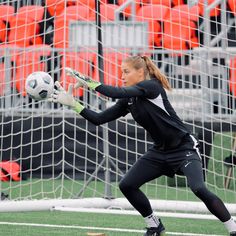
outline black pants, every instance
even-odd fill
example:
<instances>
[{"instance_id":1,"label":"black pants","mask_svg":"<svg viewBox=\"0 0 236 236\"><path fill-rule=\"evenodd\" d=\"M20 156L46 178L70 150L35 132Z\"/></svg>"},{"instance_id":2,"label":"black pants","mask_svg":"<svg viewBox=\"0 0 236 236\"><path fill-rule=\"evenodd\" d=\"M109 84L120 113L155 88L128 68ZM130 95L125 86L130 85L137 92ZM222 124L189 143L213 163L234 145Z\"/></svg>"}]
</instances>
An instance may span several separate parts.
<instances>
[{"instance_id":1,"label":"black pants","mask_svg":"<svg viewBox=\"0 0 236 236\"><path fill-rule=\"evenodd\" d=\"M152 209L149 201L143 192L139 189L143 184L163 175L172 176L176 173L181 173L187 177L187 182L190 188L197 197L203 201L211 213L215 215L220 220L224 222L230 219L231 217L223 202L214 194L207 189L204 182L202 166L201 160L198 152L196 149L180 150L176 150L176 152L165 154L159 152L153 147L132 166L120 182L120 189L124 195L137 211L144 217L152 214Z\"/></svg>"}]
</instances>

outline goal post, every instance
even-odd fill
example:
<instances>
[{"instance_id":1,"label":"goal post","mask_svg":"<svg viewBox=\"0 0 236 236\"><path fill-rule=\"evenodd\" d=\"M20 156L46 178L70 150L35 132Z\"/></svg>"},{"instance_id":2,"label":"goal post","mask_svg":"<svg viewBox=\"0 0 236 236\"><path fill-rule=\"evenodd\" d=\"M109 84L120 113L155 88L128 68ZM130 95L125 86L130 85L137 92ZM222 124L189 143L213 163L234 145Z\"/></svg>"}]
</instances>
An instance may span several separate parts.
<instances>
[{"instance_id":1,"label":"goal post","mask_svg":"<svg viewBox=\"0 0 236 236\"><path fill-rule=\"evenodd\" d=\"M46 71L66 88L75 81L65 74L64 67L71 67L96 80L100 79L96 31L96 10L94 1L54 1L26 0L17 5L14 1L9 0L0 2L0 172L2 199L0 203L0 211L51 210L63 206L68 207L133 209L119 190L119 182L127 171L135 162L152 144L151 137L132 119L131 114L100 126L95 126L66 107L44 101L34 101L27 96L24 86L26 76L35 71ZM216 0L206 6L204 0L186 2L178 1L143 1L139 3L120 1L115 2L101 0L101 31L102 35L104 83L114 86L122 86L120 65L123 59L131 55L148 55L168 78L173 89L168 96L177 113L187 126L199 139L203 161L205 182L209 189L217 194L227 205L231 213L236 214L236 173L235 169L236 161L235 148L236 118L235 107L236 86L235 71L236 63L235 24L235 8L223 1ZM142 190L150 199L154 209L161 212L204 213L208 211L188 188L185 177L177 176L173 179L163 176L142 186ZM84 88L74 91L74 96L86 107L99 112L104 104L108 107L116 102ZM21 169L13 169L13 163L17 163ZM12 175L18 175L19 180L15 181Z\"/></svg>"}]
</instances>

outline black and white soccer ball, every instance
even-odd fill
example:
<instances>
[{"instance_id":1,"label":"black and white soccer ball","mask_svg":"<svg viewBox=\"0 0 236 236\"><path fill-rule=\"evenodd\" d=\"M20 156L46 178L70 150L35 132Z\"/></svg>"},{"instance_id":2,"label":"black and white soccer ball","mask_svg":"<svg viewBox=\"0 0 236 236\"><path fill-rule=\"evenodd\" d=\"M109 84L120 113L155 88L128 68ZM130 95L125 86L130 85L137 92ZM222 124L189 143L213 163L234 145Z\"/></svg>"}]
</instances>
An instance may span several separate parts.
<instances>
[{"instance_id":1,"label":"black and white soccer ball","mask_svg":"<svg viewBox=\"0 0 236 236\"><path fill-rule=\"evenodd\" d=\"M27 94L32 98L36 100L44 100L50 97L54 90L54 83L53 79L48 73L41 71L36 71L38 72L34 72L29 75L28 76L26 80L25 87Z\"/></svg>"}]
</instances>

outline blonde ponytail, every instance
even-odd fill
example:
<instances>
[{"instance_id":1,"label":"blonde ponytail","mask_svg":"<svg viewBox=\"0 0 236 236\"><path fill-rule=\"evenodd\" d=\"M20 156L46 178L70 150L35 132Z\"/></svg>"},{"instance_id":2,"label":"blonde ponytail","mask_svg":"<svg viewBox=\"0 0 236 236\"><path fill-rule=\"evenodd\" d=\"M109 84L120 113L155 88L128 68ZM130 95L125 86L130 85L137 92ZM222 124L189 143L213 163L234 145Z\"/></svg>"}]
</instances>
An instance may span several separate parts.
<instances>
[{"instance_id":1,"label":"blonde ponytail","mask_svg":"<svg viewBox=\"0 0 236 236\"><path fill-rule=\"evenodd\" d=\"M171 87L167 78L166 77L153 62L149 57L145 56L141 56L141 57L145 62L147 66L147 68L151 77L153 76L160 81L163 87L168 90L171 90Z\"/></svg>"},{"instance_id":2,"label":"blonde ponytail","mask_svg":"<svg viewBox=\"0 0 236 236\"><path fill-rule=\"evenodd\" d=\"M171 90L171 86L170 86L169 82L166 77L153 62L149 57L145 56L131 56L124 59L124 62L131 63L132 66L136 69L144 68L144 75L146 80L150 79L150 77L154 77L159 80L164 88L168 90Z\"/></svg>"}]
</instances>

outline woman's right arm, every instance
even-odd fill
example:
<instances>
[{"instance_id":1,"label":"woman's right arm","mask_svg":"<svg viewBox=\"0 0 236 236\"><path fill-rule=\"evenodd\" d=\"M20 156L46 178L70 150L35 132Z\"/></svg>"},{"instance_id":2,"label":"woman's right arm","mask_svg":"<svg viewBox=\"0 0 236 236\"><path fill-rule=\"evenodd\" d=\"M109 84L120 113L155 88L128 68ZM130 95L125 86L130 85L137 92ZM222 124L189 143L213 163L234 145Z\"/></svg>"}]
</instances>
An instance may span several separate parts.
<instances>
[{"instance_id":1,"label":"woman's right arm","mask_svg":"<svg viewBox=\"0 0 236 236\"><path fill-rule=\"evenodd\" d=\"M127 107L127 103L124 101L119 100L116 104L103 111L99 113L98 113L89 109L85 108L80 112L80 115L84 117L85 119L89 121L95 125L100 125L116 119L122 116L125 116L128 112Z\"/></svg>"},{"instance_id":2,"label":"woman's right arm","mask_svg":"<svg viewBox=\"0 0 236 236\"><path fill-rule=\"evenodd\" d=\"M75 112L79 114L89 121L96 125L99 125L116 119L122 116L125 116L129 111L127 110L128 104L128 103L127 99L122 99L118 100L116 104L109 108L99 113L90 110L84 107L84 106L74 99L73 94L73 86L71 83L69 86L68 91L67 91L62 87L58 81L56 81L55 84L56 88L57 88L52 95L48 100L48 101L61 104L72 108Z\"/></svg>"}]
</instances>

